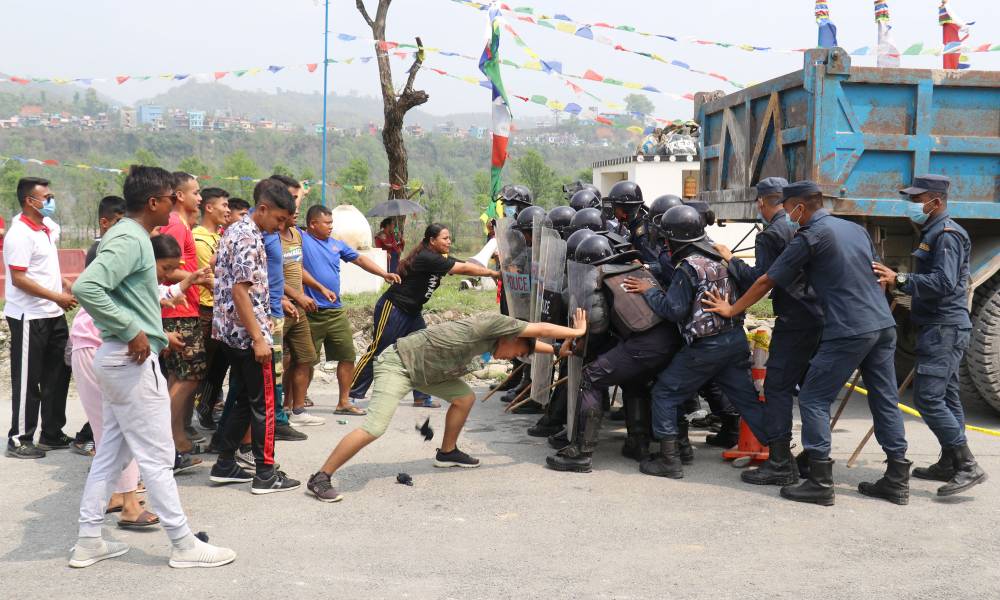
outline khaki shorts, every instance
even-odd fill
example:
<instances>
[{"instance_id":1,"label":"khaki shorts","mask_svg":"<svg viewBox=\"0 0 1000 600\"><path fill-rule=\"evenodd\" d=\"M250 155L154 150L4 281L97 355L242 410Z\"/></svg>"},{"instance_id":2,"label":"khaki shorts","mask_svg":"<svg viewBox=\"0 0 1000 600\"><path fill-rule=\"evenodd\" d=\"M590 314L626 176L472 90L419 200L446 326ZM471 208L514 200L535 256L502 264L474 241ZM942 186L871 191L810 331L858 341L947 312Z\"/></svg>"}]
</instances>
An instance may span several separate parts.
<instances>
[{"instance_id":1,"label":"khaki shorts","mask_svg":"<svg viewBox=\"0 0 1000 600\"><path fill-rule=\"evenodd\" d=\"M180 333L185 347L179 352L170 352L163 359L163 364L167 374L175 377L179 380L192 381L200 381L204 379L207 371L207 357L202 325L198 317L162 318L164 331Z\"/></svg>"},{"instance_id":2,"label":"khaki shorts","mask_svg":"<svg viewBox=\"0 0 1000 600\"><path fill-rule=\"evenodd\" d=\"M375 361L372 397L367 408L367 416L362 429L374 437L380 437L386 430L402 398L414 389L410 376L400 359L394 346L385 349ZM442 398L449 402L473 394L472 390L462 379L455 379L432 385L422 385L420 390L430 395Z\"/></svg>"},{"instance_id":3,"label":"khaki shorts","mask_svg":"<svg viewBox=\"0 0 1000 600\"><path fill-rule=\"evenodd\" d=\"M354 362L356 357L353 341L353 332L345 310L341 308L333 308L329 309L321 309L308 314L308 322L316 355L315 362L319 362L320 351L325 349L325 357L327 361L346 362Z\"/></svg>"},{"instance_id":4,"label":"khaki shorts","mask_svg":"<svg viewBox=\"0 0 1000 600\"><path fill-rule=\"evenodd\" d=\"M310 327L307 319L301 315L297 318L285 317L283 336L285 354L289 356L292 363L299 365L312 365L318 362Z\"/></svg>"}]
</instances>

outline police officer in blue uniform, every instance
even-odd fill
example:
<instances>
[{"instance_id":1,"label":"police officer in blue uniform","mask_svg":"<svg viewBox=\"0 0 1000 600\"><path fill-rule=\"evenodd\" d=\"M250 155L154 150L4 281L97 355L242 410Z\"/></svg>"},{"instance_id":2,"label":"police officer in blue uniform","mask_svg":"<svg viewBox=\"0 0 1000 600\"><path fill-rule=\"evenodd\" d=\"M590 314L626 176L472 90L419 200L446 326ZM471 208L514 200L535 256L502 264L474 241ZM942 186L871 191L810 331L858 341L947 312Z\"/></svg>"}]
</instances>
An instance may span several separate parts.
<instances>
[{"instance_id":1,"label":"police officer in blue uniform","mask_svg":"<svg viewBox=\"0 0 1000 600\"><path fill-rule=\"evenodd\" d=\"M863 482L858 487L862 494L885 499L896 504L907 504L909 499L909 470L912 463L905 458L907 446L898 395L894 363L896 328L884 292L872 270L875 254L873 243L867 232L859 225L832 215L823 206L823 195L817 183L801 180L783 189L785 217L793 226L801 226L791 242L766 273L759 278L735 304L731 305L723 298L716 296L704 301L711 311L727 318L742 313L776 286L788 289L804 270L823 307L824 327L820 345L811 362L799 395L803 445L808 454L809 475L801 484L781 487L781 495L790 500L829 506L835 502L830 454L830 406L855 369L859 369L869 391L868 399L874 422L875 436L888 457L885 475L875 483Z\"/></svg>"},{"instance_id":2,"label":"police officer in blue uniform","mask_svg":"<svg viewBox=\"0 0 1000 600\"><path fill-rule=\"evenodd\" d=\"M941 496L955 495L985 481L988 475L980 468L970 450L965 435L964 412L959 396L958 367L970 340L971 322L967 305L971 243L966 231L948 216L947 203L950 180L942 175L926 175L914 179L911 187L901 190L901 194L909 196L908 216L921 230L920 242L914 253L914 273L897 273L881 263L872 266L882 282L912 297L910 321L917 327L916 362L913 389L914 401L924 421L936 436L942 448L940 460L926 468L914 468L913 475L918 478L947 482L936 491Z\"/></svg>"},{"instance_id":3,"label":"police officer in blue uniform","mask_svg":"<svg viewBox=\"0 0 1000 600\"><path fill-rule=\"evenodd\" d=\"M805 279L805 274L800 272L789 287L776 287L771 294L776 320L770 343L764 391L765 398L764 415L767 438L759 440L770 447L769 459L759 468L743 471L740 476L744 482L760 485L790 485L798 482L798 473L790 451L792 433L793 401L796 387L806 373L810 360L819 344L823 329L822 308ZM738 258L733 258L730 250L721 244L715 246L724 259L729 260L729 270L742 289L748 289L761 275L765 274L791 242L796 230L786 217L782 205L784 188L789 184L783 177L769 177L761 180L756 186L758 211L765 228L755 239L755 264L752 268Z\"/></svg>"},{"instance_id":4,"label":"police officer in blue uniform","mask_svg":"<svg viewBox=\"0 0 1000 600\"><path fill-rule=\"evenodd\" d=\"M641 293L655 313L679 326L685 344L659 376L653 387L653 434L659 441L659 452L641 464L640 469L644 474L673 478L683 478L683 471L679 445L679 408L710 380L717 382L757 437L764 438L762 406L750 375L750 350L742 324L742 315L723 317L706 311L701 302L707 292L714 291L725 297L735 297L739 292L717 252L706 242L703 221L695 208L688 206L678 206L667 211L662 219L675 269L667 292L650 287L640 280L625 280L625 289L634 293Z\"/></svg>"}]
</instances>

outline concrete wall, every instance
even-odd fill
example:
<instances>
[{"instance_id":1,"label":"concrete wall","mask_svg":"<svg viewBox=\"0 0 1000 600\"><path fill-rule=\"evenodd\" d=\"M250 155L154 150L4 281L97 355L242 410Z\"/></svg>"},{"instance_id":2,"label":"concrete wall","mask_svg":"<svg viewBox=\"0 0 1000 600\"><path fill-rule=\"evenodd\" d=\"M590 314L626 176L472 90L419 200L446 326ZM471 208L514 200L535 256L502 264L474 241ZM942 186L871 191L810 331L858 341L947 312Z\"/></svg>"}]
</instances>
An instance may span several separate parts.
<instances>
[{"instance_id":1,"label":"concrete wall","mask_svg":"<svg viewBox=\"0 0 1000 600\"><path fill-rule=\"evenodd\" d=\"M341 294L346 295L364 293L378 293L385 282L382 278L369 273L352 263L342 262L341 267ZM386 252L381 249L370 248L366 250L358 251L360 255L367 257L376 263L384 267L387 261Z\"/></svg>"}]
</instances>

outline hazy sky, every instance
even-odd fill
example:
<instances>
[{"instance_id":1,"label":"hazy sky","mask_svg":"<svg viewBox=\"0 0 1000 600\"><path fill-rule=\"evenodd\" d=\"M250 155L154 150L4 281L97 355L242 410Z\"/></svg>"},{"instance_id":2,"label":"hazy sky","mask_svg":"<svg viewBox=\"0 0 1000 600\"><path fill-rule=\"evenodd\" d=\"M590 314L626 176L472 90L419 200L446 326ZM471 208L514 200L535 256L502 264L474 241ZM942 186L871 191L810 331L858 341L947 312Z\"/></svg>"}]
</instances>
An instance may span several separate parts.
<instances>
[{"instance_id":1,"label":"hazy sky","mask_svg":"<svg viewBox=\"0 0 1000 600\"><path fill-rule=\"evenodd\" d=\"M112 77L122 74L196 73L273 65L299 65L323 60L323 6L316 0L172 0L168 2L112 0L3 0L4 17L0 22L0 73L51 78ZM783 48L810 47L816 42L812 0L656 0L562 0L509 0L511 6L529 5L539 13L565 13L576 21L634 25L650 32ZM511 20L518 33L544 58L562 61L567 72L583 73L588 67L606 76L649 84L674 93L716 89L735 90L725 83L538 26ZM477 56L483 48L487 14L444 0L396 0L389 12L388 39L409 42L419 34L426 45ZM628 48L652 52L746 82L761 81L802 67L800 54L754 53L682 43L607 30L603 33ZM937 23L938 0L889 0L897 45L902 49L916 42L940 45L941 31ZM434 113L488 111L489 91L424 71L416 81L432 98L423 108ZM839 29L839 44L849 50L876 44L871 0L829 0L832 17ZM522 95L540 94L566 102L591 103L586 96L578 96L557 77L507 68L503 73L509 92ZM237 88L321 91L321 68L311 74L303 68L222 81ZM977 21L970 44L1000 43L998 0L952 0L952 6L963 19ZM377 67L373 63L330 66L331 88L336 93L377 94ZM331 30L363 36L370 33L351 0L331 0ZM98 90L128 103L161 92L172 84L160 81L97 84ZM691 103L649 93L661 118L691 118ZM429 54L427 64L459 75L480 77L475 62ZM332 58L372 55L370 43L331 41ZM630 90L586 81L582 86L605 101L620 102ZM971 55L974 68L1000 70L1000 52ZM501 43L501 56L523 63L528 58L505 33ZM940 67L941 57L903 57L903 67ZM514 101L515 115L544 115L544 109ZM401 86L408 62L393 60L397 86ZM874 57L854 58L855 64L874 64ZM366 0L372 15L377 0Z\"/></svg>"}]
</instances>

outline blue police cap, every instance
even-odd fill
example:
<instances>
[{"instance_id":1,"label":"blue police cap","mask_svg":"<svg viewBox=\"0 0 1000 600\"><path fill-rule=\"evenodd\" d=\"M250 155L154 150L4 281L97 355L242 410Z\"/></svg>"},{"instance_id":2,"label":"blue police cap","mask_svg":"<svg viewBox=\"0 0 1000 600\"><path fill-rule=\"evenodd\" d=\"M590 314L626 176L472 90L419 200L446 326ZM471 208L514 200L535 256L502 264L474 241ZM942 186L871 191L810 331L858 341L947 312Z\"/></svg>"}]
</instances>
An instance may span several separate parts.
<instances>
[{"instance_id":1,"label":"blue police cap","mask_svg":"<svg viewBox=\"0 0 1000 600\"><path fill-rule=\"evenodd\" d=\"M791 198L805 197L822 192L819 187L814 181L804 180L789 184L782 189L783 200L787 200Z\"/></svg>"},{"instance_id":2,"label":"blue police cap","mask_svg":"<svg viewBox=\"0 0 1000 600\"><path fill-rule=\"evenodd\" d=\"M762 179L756 186L757 197L760 198L770 195L777 194L781 194L783 189L788 186L788 182L786 179L779 177L770 177Z\"/></svg>"},{"instance_id":3,"label":"blue police cap","mask_svg":"<svg viewBox=\"0 0 1000 600\"><path fill-rule=\"evenodd\" d=\"M942 175L928 174L914 178L911 186L899 191L900 195L918 195L929 191L947 193L950 186L950 178Z\"/></svg>"}]
</instances>

